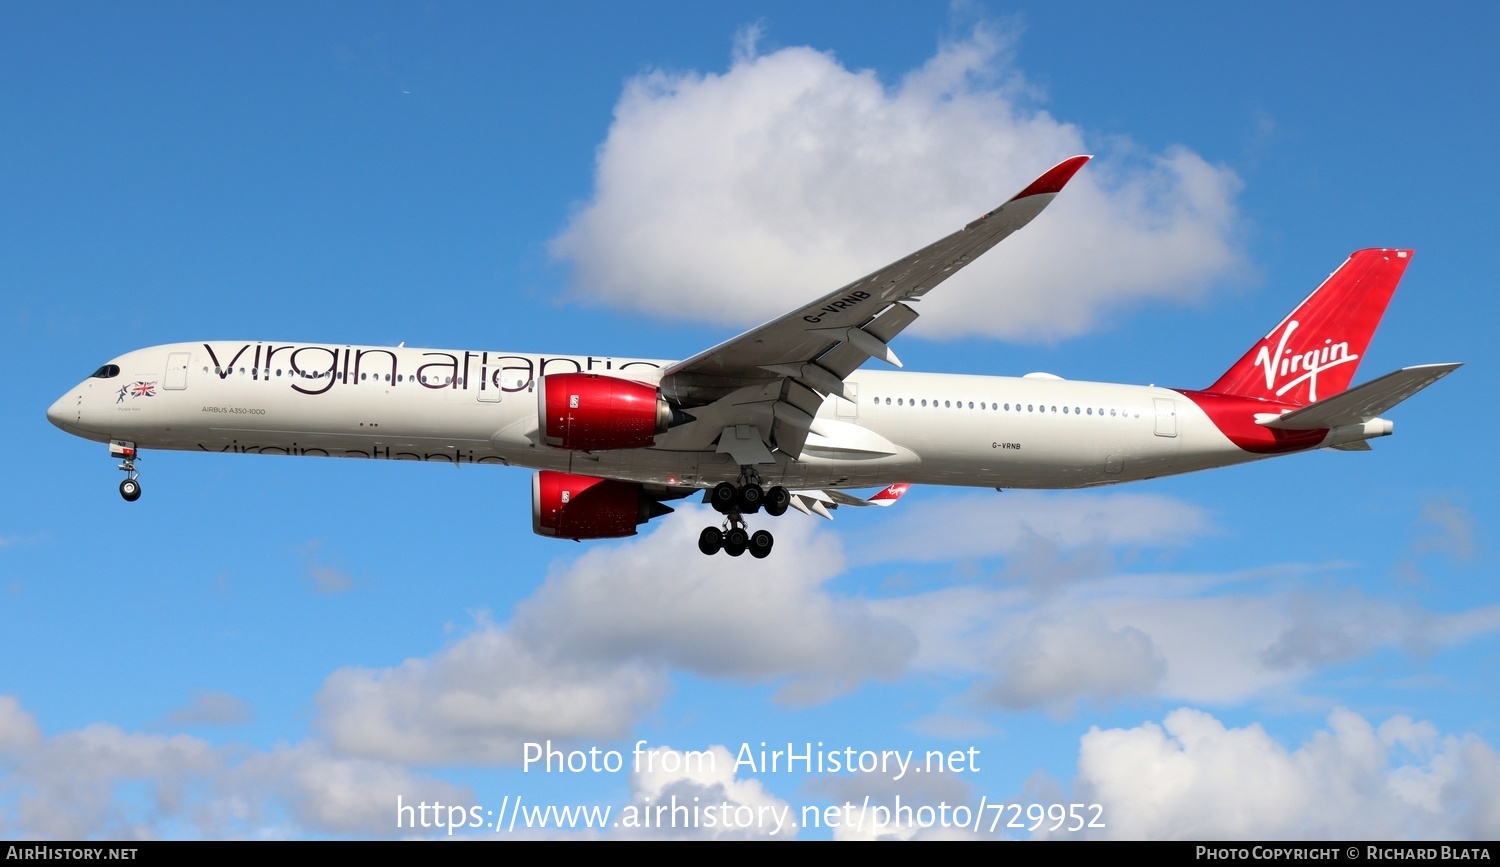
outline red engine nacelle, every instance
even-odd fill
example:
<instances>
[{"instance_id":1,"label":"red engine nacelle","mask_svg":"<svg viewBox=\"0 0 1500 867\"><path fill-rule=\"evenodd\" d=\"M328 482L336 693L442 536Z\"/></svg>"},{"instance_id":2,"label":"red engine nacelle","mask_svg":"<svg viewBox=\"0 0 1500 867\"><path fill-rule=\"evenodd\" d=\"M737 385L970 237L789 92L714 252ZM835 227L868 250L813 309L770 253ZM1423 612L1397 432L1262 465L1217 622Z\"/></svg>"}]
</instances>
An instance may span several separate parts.
<instances>
[{"instance_id":1,"label":"red engine nacelle","mask_svg":"<svg viewBox=\"0 0 1500 867\"><path fill-rule=\"evenodd\" d=\"M541 376L537 390L538 409L543 440L547 445L570 450L605 450L647 447L653 445L655 435L665 432L671 423L673 415L670 407L653 385L588 373L567 373Z\"/></svg>"},{"instance_id":2,"label":"red engine nacelle","mask_svg":"<svg viewBox=\"0 0 1500 867\"><path fill-rule=\"evenodd\" d=\"M646 494L641 484L544 470L534 474L532 487L533 529L539 535L579 540L622 537L636 534L636 527L652 518L674 511Z\"/></svg>"}]
</instances>

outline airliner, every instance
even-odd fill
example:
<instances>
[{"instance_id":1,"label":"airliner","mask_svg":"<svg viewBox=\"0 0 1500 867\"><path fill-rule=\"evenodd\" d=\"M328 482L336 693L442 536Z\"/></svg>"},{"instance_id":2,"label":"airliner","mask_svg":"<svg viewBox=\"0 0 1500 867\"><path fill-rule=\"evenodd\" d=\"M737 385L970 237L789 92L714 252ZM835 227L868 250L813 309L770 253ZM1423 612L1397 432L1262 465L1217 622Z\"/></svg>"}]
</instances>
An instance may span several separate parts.
<instances>
[{"instance_id":1,"label":"airliner","mask_svg":"<svg viewBox=\"0 0 1500 867\"><path fill-rule=\"evenodd\" d=\"M889 506L912 484L1048 489L1085 488L1208 469L1313 449L1362 450L1394 428L1381 414L1461 366L1455 363L1408 366L1350 389L1353 374L1413 253L1403 249L1358 250L1212 384L1199 390L1072 381L1044 373L1007 377L906 372L890 342L917 318L919 303L928 292L1041 213L1091 157L1078 155L1053 166L1006 203L928 246L798 309L685 360L224 340L158 346L121 354L65 393L46 411L50 421L68 433L106 444L126 476L118 488L127 502L142 494L137 463L142 449L510 465L532 468L533 530L544 536L581 540L630 536L643 523L673 510L665 503L697 494L724 517L698 537L702 553L766 557L775 543L770 531L747 526L753 515L780 516L790 509L826 517L838 506ZM893 369L868 369L872 358ZM880 488L868 498L851 491Z\"/></svg>"}]
</instances>

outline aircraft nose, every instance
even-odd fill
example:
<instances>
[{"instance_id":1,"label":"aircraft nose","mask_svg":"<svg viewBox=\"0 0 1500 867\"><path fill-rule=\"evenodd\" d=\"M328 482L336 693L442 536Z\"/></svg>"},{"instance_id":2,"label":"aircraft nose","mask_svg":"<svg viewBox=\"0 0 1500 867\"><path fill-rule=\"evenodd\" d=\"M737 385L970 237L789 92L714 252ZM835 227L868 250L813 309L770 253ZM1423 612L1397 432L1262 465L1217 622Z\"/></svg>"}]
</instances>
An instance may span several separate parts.
<instances>
[{"instance_id":1,"label":"aircraft nose","mask_svg":"<svg viewBox=\"0 0 1500 867\"><path fill-rule=\"evenodd\" d=\"M76 420L76 398L70 394L65 394L52 404L46 412L47 419L53 424L63 430L68 430L68 420Z\"/></svg>"}]
</instances>

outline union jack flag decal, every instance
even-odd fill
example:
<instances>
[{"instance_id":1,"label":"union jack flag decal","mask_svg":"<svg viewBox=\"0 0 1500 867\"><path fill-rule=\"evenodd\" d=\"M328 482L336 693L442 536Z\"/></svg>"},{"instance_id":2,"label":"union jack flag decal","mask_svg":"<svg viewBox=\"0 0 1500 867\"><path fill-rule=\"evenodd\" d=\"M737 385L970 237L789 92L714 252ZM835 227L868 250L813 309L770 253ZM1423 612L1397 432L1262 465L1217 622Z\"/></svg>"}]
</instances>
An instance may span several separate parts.
<instances>
[{"instance_id":1,"label":"union jack flag decal","mask_svg":"<svg viewBox=\"0 0 1500 867\"><path fill-rule=\"evenodd\" d=\"M156 381L148 382L137 381L129 385L122 386L118 393L117 403L122 402L128 394L132 399L142 397L155 397Z\"/></svg>"}]
</instances>

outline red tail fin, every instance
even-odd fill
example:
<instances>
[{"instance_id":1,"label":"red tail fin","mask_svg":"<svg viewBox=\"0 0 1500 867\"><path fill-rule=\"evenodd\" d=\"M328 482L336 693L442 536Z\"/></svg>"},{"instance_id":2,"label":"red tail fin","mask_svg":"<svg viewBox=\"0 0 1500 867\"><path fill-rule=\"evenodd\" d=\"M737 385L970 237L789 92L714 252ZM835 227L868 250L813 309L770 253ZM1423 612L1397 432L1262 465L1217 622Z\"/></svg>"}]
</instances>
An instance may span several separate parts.
<instances>
[{"instance_id":1,"label":"red tail fin","mask_svg":"<svg viewBox=\"0 0 1500 867\"><path fill-rule=\"evenodd\" d=\"M1328 279L1206 391L1306 405L1346 390L1413 252L1409 250L1369 249L1355 252Z\"/></svg>"}]
</instances>

